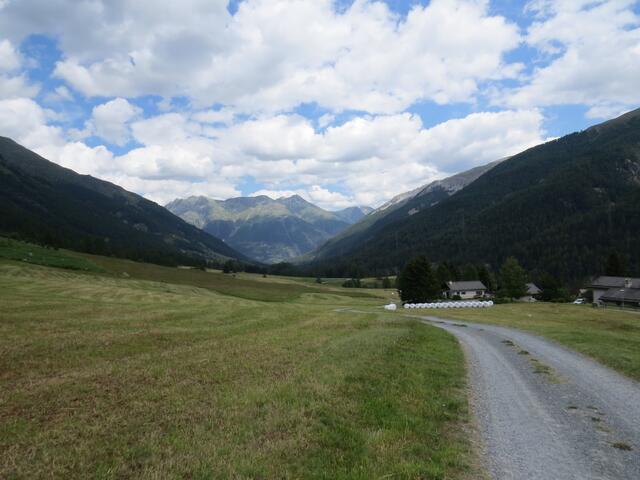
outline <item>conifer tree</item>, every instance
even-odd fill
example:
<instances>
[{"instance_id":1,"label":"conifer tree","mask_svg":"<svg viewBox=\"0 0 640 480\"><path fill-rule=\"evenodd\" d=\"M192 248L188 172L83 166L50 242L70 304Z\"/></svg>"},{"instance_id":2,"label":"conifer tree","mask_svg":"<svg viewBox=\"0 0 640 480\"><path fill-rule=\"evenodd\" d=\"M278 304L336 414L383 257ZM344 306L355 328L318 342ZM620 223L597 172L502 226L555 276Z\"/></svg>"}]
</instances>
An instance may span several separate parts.
<instances>
[{"instance_id":1,"label":"conifer tree","mask_svg":"<svg viewBox=\"0 0 640 480\"><path fill-rule=\"evenodd\" d=\"M430 262L423 256L419 256L410 261L405 267L398 278L398 286L400 297L403 301L412 303L429 301L438 297L440 292L440 287L437 278L432 270Z\"/></svg>"}]
</instances>

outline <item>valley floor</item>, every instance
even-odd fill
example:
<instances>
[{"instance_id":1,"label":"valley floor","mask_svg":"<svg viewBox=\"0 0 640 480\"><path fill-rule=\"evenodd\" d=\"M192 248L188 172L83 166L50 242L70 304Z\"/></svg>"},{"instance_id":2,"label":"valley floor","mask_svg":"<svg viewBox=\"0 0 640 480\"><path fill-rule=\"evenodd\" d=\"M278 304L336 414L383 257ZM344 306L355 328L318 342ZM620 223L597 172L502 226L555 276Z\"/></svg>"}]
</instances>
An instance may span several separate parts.
<instances>
[{"instance_id":1,"label":"valley floor","mask_svg":"<svg viewBox=\"0 0 640 480\"><path fill-rule=\"evenodd\" d=\"M0 306L0 478L183 478L386 478L483 479L481 464L498 473L490 453L481 461L470 418L464 354L452 334L469 337L455 322L465 321L526 329L584 354L636 380L640 379L640 319L639 314L571 305L541 304L498 305L490 309L448 310L445 315L454 322L448 332L407 317L406 311L385 312L379 307L396 296L392 290L340 289L334 281L318 286L314 280L178 269L5 242L0 248ZM478 327L478 334L467 342L480 347L467 355L475 401L481 372L487 375L496 368L480 368L480 359L504 358L497 366L521 365L521 380L544 392L574 387L554 377L554 370L567 377L564 360L553 364L522 331L512 346L498 339L485 341L497 327ZM609 449L620 443L611 458L626 456L625 446L637 449L637 430L606 439L598 447ZM560 417L582 423L591 406L572 400L582 410L570 412L568 402L558 403ZM613 424L624 412L605 401L599 408ZM492 438L480 412L478 421L486 448ZM531 365L531 352L540 362Z\"/></svg>"},{"instance_id":2,"label":"valley floor","mask_svg":"<svg viewBox=\"0 0 640 480\"><path fill-rule=\"evenodd\" d=\"M90 258L93 271L77 272L0 259L0 478L382 478L475 478L467 433L468 416L463 355L455 339L444 331L377 311L365 314L338 312L339 307L370 309L383 301L364 292L343 292L291 282L225 276L104 259ZM149 281L154 271L164 282Z\"/></svg>"}]
</instances>

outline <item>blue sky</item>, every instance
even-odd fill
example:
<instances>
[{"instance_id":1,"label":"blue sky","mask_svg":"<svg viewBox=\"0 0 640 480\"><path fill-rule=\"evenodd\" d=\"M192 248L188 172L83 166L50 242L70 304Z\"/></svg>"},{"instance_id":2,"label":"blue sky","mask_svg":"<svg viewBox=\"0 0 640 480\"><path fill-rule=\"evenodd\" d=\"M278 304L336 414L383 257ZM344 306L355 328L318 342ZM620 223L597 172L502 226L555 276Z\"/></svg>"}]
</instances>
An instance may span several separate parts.
<instances>
[{"instance_id":1,"label":"blue sky","mask_svg":"<svg viewBox=\"0 0 640 480\"><path fill-rule=\"evenodd\" d=\"M203 194L217 198L251 194L286 195L297 193L328 209L357 204L377 205L402 192L434 180L515 153L542 142L580 129L640 106L640 23L638 2L626 0L432 0L231 0L151 2L9 0L0 4L0 131L53 161L77 171L112 181L161 203L180 197Z\"/></svg>"}]
</instances>

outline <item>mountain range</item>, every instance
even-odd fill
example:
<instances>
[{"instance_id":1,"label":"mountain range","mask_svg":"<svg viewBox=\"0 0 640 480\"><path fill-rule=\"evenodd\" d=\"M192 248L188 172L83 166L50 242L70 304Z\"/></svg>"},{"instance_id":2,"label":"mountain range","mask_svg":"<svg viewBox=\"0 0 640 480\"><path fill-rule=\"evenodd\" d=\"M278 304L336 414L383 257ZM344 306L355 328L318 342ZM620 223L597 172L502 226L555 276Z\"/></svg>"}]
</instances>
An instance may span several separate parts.
<instances>
[{"instance_id":1,"label":"mountain range","mask_svg":"<svg viewBox=\"0 0 640 480\"><path fill-rule=\"evenodd\" d=\"M0 137L0 235L7 235L67 248L165 264L194 263L220 263L230 258L248 261L249 259L220 240L185 222L159 205L111 183L64 168L45 159L8 138Z\"/></svg>"},{"instance_id":2,"label":"mountain range","mask_svg":"<svg viewBox=\"0 0 640 480\"><path fill-rule=\"evenodd\" d=\"M269 264L296 259L300 262L297 273L336 277L351 275L354 269L364 274L382 275L397 272L408 260L422 253L437 262L485 264L497 269L508 256L515 256L529 272L548 273L569 282L601 271L607 257L615 251L624 259L629 271L640 271L640 108L612 120L532 148L511 157L463 172L398 196L374 211L360 206L336 212L325 211L296 195L274 199L264 196L235 198L223 201L200 197L175 200L164 208L118 186L56 165L10 140L0 136L0 234L74 249L166 264L219 264L231 258L250 263L254 258Z\"/></svg>"},{"instance_id":3,"label":"mountain range","mask_svg":"<svg viewBox=\"0 0 640 480\"><path fill-rule=\"evenodd\" d=\"M265 263L276 263L290 260L311 251L369 213L371 209L367 207L352 207L336 212L325 211L297 195L275 199L265 196L241 197L224 200L217 200L201 196L195 196L184 199L177 199L167 204L166 208L186 221L210 234L223 240L232 247L249 257Z\"/></svg>"},{"instance_id":4,"label":"mountain range","mask_svg":"<svg viewBox=\"0 0 640 480\"><path fill-rule=\"evenodd\" d=\"M426 195L403 198L387 207L395 210L376 220L377 211L313 253L306 268L327 276L341 276L349 273L353 265L370 274L394 272L415 255L424 254L434 261L450 261L456 263L485 263L497 268L509 256L516 256L529 271L548 272L568 282L601 271L607 256L614 251L623 255L630 271L640 271L640 108L613 120L532 148L491 166L473 181L448 196L439 187Z\"/></svg>"}]
</instances>

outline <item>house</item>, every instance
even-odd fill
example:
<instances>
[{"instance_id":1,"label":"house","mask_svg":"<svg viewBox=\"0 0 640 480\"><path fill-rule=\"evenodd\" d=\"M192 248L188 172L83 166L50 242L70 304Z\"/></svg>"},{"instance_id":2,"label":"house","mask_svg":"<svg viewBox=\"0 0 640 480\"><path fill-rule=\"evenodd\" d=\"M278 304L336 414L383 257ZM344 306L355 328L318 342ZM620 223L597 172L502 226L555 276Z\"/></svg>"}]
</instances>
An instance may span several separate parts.
<instances>
[{"instance_id":1,"label":"house","mask_svg":"<svg viewBox=\"0 0 640 480\"><path fill-rule=\"evenodd\" d=\"M520 301L527 302L533 302L538 301L536 297L542 293L542 290L533 283L528 283L526 284L527 290L527 294L519 299Z\"/></svg>"},{"instance_id":2,"label":"house","mask_svg":"<svg viewBox=\"0 0 640 480\"><path fill-rule=\"evenodd\" d=\"M640 290L640 278L632 278L618 277L602 276L594 279L591 283L590 287L593 292L593 303L603 304L602 297L606 295L607 299L610 301L618 301L611 299L618 298L622 299L621 295L624 293L619 290L627 290L626 294L631 295L631 299L632 301L635 294L630 290Z\"/></svg>"},{"instance_id":3,"label":"house","mask_svg":"<svg viewBox=\"0 0 640 480\"><path fill-rule=\"evenodd\" d=\"M449 281L446 285L446 289L444 293L447 298L452 298L458 296L462 299L467 299L483 297L487 291L487 287L480 281L461 281L455 282Z\"/></svg>"},{"instance_id":4,"label":"house","mask_svg":"<svg viewBox=\"0 0 640 480\"><path fill-rule=\"evenodd\" d=\"M608 305L619 306L625 308L640 308L640 289L629 289L623 288L621 289L611 289L600 297L600 303L606 306Z\"/></svg>"}]
</instances>

